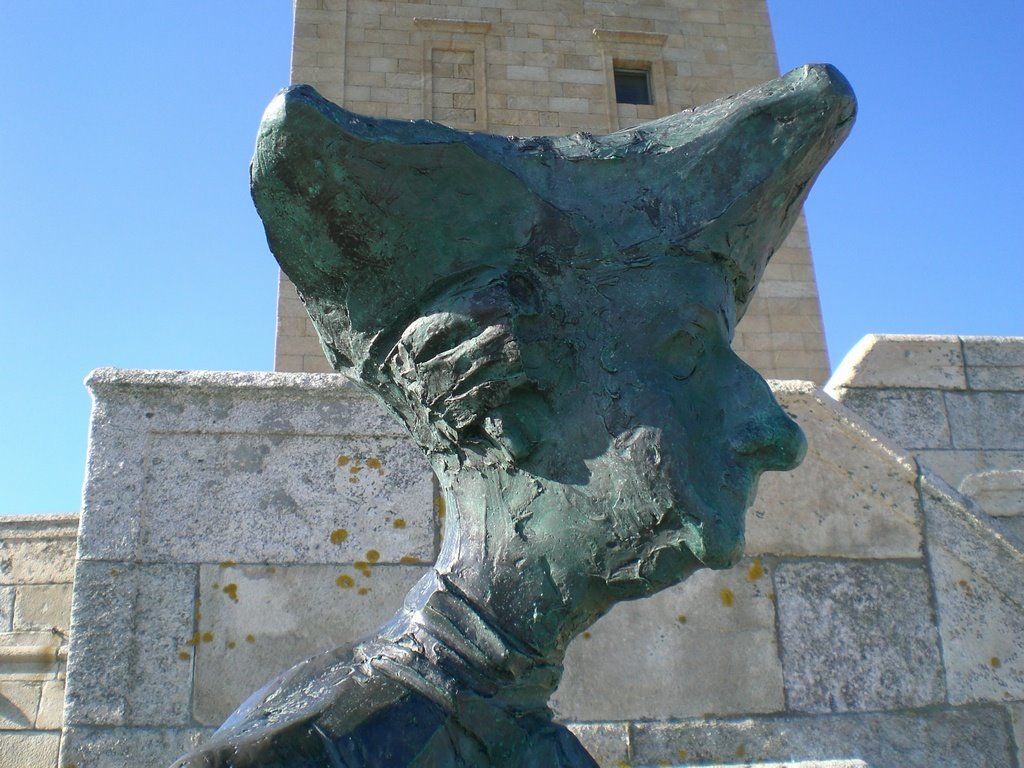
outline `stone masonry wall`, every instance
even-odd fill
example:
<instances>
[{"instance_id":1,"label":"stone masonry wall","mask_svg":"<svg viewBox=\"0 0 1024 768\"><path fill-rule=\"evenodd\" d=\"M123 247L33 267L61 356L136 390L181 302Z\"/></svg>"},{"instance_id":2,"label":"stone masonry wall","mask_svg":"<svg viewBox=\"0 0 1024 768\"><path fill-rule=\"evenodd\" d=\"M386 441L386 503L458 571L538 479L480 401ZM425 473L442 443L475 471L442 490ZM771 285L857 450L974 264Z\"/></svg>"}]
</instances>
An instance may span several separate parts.
<instances>
[{"instance_id":1,"label":"stone masonry wall","mask_svg":"<svg viewBox=\"0 0 1024 768\"><path fill-rule=\"evenodd\" d=\"M1002 337L868 335L852 349L828 383L826 390L896 444L905 448L998 520L998 526L1024 543L1024 338Z\"/></svg>"},{"instance_id":2,"label":"stone masonry wall","mask_svg":"<svg viewBox=\"0 0 1024 768\"><path fill-rule=\"evenodd\" d=\"M457 128L518 135L556 135L581 131L603 134L704 103L748 88L779 74L765 0L644 0L627 4L610 0L438 0L434 2L387 2L383 0L298 0L296 4L291 82L312 84L326 97L356 112L400 119L430 118ZM824 381L829 373L823 328L805 221L802 216L770 264L758 292L737 332L734 347L748 362L768 377ZM281 276L275 369L285 371L328 371L317 337L290 282ZM613 71L616 66L649 70L653 105L616 104Z\"/></svg>"},{"instance_id":3,"label":"stone masonry wall","mask_svg":"<svg viewBox=\"0 0 1024 768\"><path fill-rule=\"evenodd\" d=\"M951 488L881 441L851 413L812 386L793 382L775 385L776 394L809 435L809 456L796 472L766 475L748 519L748 556L733 570L703 573L648 600L619 605L572 644L554 706L604 766L775 764L853 768L1021 768L1016 748L1024 736L1024 552ZM425 461L377 406L334 376L303 374L188 374L103 370L88 380L96 403L76 574L62 761L80 768L161 765L206 735L265 678L309 654L356 638L385 620L439 549L441 509Z\"/></svg>"},{"instance_id":4,"label":"stone masonry wall","mask_svg":"<svg viewBox=\"0 0 1024 768\"><path fill-rule=\"evenodd\" d=\"M0 517L0 765L4 768L31 768L56 765L62 725L65 669L78 524L78 515L61 516Z\"/></svg>"}]
</instances>

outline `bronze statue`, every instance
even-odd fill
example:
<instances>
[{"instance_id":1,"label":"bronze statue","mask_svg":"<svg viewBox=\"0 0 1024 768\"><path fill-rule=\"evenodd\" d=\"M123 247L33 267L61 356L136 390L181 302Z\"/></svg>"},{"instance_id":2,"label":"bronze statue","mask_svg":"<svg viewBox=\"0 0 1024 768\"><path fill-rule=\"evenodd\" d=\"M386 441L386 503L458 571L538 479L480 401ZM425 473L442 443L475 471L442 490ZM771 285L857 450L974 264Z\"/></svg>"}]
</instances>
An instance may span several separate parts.
<instances>
[{"instance_id":1,"label":"bronze statue","mask_svg":"<svg viewBox=\"0 0 1024 768\"><path fill-rule=\"evenodd\" d=\"M253 195L275 255L303 298L334 368L360 382L406 425L437 473L448 509L443 552L394 618L370 638L300 663L250 697L206 745L176 766L346 767L593 766L595 762L548 708L568 643L618 601L646 596L683 580L699 567L728 568L744 551L744 515L762 471L794 468L802 458L805 440L758 374L736 357L729 343L768 260L791 227L811 183L852 125L856 102L846 81L830 66L807 66L738 96L604 137L508 138L460 132L426 121L402 123L347 113L303 85L280 93L265 113L252 166Z\"/></svg>"}]
</instances>

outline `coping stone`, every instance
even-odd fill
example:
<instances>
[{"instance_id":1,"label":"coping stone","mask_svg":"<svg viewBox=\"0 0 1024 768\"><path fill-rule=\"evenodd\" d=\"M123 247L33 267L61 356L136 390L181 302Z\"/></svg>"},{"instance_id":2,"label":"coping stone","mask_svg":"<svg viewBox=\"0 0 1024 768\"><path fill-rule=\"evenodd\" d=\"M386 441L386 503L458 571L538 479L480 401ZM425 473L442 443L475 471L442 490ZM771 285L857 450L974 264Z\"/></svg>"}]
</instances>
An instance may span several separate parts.
<instances>
[{"instance_id":1,"label":"coping stone","mask_svg":"<svg viewBox=\"0 0 1024 768\"><path fill-rule=\"evenodd\" d=\"M962 337L963 348L969 386L973 389L982 390L1006 390L1019 391L1024 390L1024 341L1019 337Z\"/></svg>"},{"instance_id":2,"label":"coping stone","mask_svg":"<svg viewBox=\"0 0 1024 768\"><path fill-rule=\"evenodd\" d=\"M842 388L829 391L839 402L866 422L880 434L902 448L909 450L950 448L954 446L950 433L950 426L946 411L946 401L942 395L960 393L946 393L933 389L895 389L891 390Z\"/></svg>"},{"instance_id":3,"label":"coping stone","mask_svg":"<svg viewBox=\"0 0 1024 768\"><path fill-rule=\"evenodd\" d=\"M817 713L925 706L945 700L942 662L931 602L928 575L921 561L807 561L780 563L775 571L780 636L788 709Z\"/></svg>"},{"instance_id":4,"label":"coping stone","mask_svg":"<svg viewBox=\"0 0 1024 768\"><path fill-rule=\"evenodd\" d=\"M774 381L773 388L782 407L801 425L808 439L808 453L800 467L790 472L766 472L760 479L757 496L747 516L747 553L807 556L868 557L920 557L922 545L921 521L917 503L916 468L912 458L888 446L866 430L855 416L818 389L802 389Z\"/></svg>"},{"instance_id":5,"label":"coping stone","mask_svg":"<svg viewBox=\"0 0 1024 768\"><path fill-rule=\"evenodd\" d=\"M408 440L384 437L343 439L337 436L272 436L175 434L153 436L149 446L143 509L147 512L139 542L142 561L314 563L351 562L363 559L367 550L378 550L382 561L397 563L405 556L431 562L434 556L433 477L419 449ZM333 544L332 533L344 529L345 539Z\"/></svg>"},{"instance_id":6,"label":"coping stone","mask_svg":"<svg viewBox=\"0 0 1024 768\"><path fill-rule=\"evenodd\" d=\"M3 733L0 739L0 766L15 768L31 767L36 768L54 768L57 764L61 734L56 732L9 732Z\"/></svg>"},{"instance_id":7,"label":"coping stone","mask_svg":"<svg viewBox=\"0 0 1024 768\"><path fill-rule=\"evenodd\" d=\"M799 765L799 760L861 760L872 768L1015 768L1009 720L1001 706L986 705L951 709L929 709L918 712L853 713L840 715L795 716L766 716L733 720L700 719L679 723L637 723L630 726L633 766L662 765L692 766L736 762L741 754L743 763L782 761L784 765Z\"/></svg>"},{"instance_id":8,"label":"coping stone","mask_svg":"<svg viewBox=\"0 0 1024 768\"><path fill-rule=\"evenodd\" d=\"M78 527L78 517L74 515L41 515L0 518L0 585L40 584L70 582L73 577Z\"/></svg>"},{"instance_id":9,"label":"coping stone","mask_svg":"<svg viewBox=\"0 0 1024 768\"><path fill-rule=\"evenodd\" d=\"M137 768L144 766L158 768L168 765L178 757L200 744L212 735L214 729L190 728L132 728L128 727L98 728L83 726L76 726L65 729L59 765L80 768Z\"/></svg>"},{"instance_id":10,"label":"coping stone","mask_svg":"<svg viewBox=\"0 0 1024 768\"><path fill-rule=\"evenodd\" d=\"M771 575L761 560L747 560L727 571L699 571L684 582L646 599L621 603L571 643L565 658L565 673L551 704L560 719L578 721L628 720L689 717L707 713L773 712L784 709L782 670L777 649Z\"/></svg>"},{"instance_id":11,"label":"coping stone","mask_svg":"<svg viewBox=\"0 0 1024 768\"><path fill-rule=\"evenodd\" d=\"M961 493L974 499L987 514L998 517L1013 517L1024 516L1024 469L1015 469L1011 470L991 470L968 475L960 484L959 489Z\"/></svg>"},{"instance_id":12,"label":"coping stone","mask_svg":"<svg viewBox=\"0 0 1024 768\"><path fill-rule=\"evenodd\" d=\"M199 574L199 595L201 602L194 651L183 645L176 652L195 655L194 719L202 725L220 725L237 706L273 676L318 653L359 640L389 619L401 606L406 594L425 571L424 566L368 565L369 577L350 565L232 566L202 565Z\"/></svg>"},{"instance_id":13,"label":"coping stone","mask_svg":"<svg viewBox=\"0 0 1024 768\"><path fill-rule=\"evenodd\" d=\"M177 654L193 634L196 567L176 564L144 565L80 560L76 578L67 679L66 720L70 725L186 725L190 723L191 665L180 661Z\"/></svg>"},{"instance_id":14,"label":"coping stone","mask_svg":"<svg viewBox=\"0 0 1024 768\"><path fill-rule=\"evenodd\" d=\"M567 723L567 727L572 731L601 768L620 768L628 762L628 725L622 721L618 723Z\"/></svg>"},{"instance_id":15,"label":"coping stone","mask_svg":"<svg viewBox=\"0 0 1024 768\"><path fill-rule=\"evenodd\" d=\"M357 516L368 529L361 533L396 552L375 547L394 562L406 554L427 560L433 557L433 479L427 463L396 420L339 375L131 371L100 368L86 380L94 400L79 557L85 559L154 562L178 561L325 562L357 558L343 549L364 545L354 536L341 549L327 542L332 531ZM388 527L399 516L406 526L399 532ZM357 464L373 459L374 467Z\"/></svg>"},{"instance_id":16,"label":"coping stone","mask_svg":"<svg viewBox=\"0 0 1024 768\"><path fill-rule=\"evenodd\" d=\"M924 335L889 335L869 334L862 338L845 356L825 387L828 392L842 388L902 388L967 389L960 338L956 336Z\"/></svg>"},{"instance_id":17,"label":"coping stone","mask_svg":"<svg viewBox=\"0 0 1024 768\"><path fill-rule=\"evenodd\" d=\"M996 449L1019 450L1024 444L1024 392L951 392L944 395L948 414L952 445L959 449Z\"/></svg>"}]
</instances>

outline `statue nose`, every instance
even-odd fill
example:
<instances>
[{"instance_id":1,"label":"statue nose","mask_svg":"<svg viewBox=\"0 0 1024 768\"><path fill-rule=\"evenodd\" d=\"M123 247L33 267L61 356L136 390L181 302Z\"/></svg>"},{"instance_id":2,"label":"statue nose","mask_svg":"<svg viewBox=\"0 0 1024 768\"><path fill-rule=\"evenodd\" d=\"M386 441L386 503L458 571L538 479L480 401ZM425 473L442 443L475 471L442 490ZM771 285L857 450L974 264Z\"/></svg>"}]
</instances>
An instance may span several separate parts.
<instances>
[{"instance_id":1,"label":"statue nose","mask_svg":"<svg viewBox=\"0 0 1024 768\"><path fill-rule=\"evenodd\" d=\"M732 441L732 447L735 455L753 463L755 472L791 470L798 466L804 458L807 448L806 438L801 428L779 405L767 384L762 379L756 388L759 395L745 414L746 421Z\"/></svg>"}]
</instances>

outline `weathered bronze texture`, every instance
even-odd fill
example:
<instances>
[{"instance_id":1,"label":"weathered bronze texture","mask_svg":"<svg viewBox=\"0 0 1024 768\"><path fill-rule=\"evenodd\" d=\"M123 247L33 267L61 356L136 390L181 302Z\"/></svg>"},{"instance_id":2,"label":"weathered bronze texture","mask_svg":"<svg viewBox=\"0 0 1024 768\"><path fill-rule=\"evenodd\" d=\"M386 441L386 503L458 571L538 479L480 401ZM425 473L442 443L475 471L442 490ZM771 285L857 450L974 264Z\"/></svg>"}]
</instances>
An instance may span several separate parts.
<instances>
[{"instance_id":1,"label":"weathered bronze texture","mask_svg":"<svg viewBox=\"0 0 1024 768\"><path fill-rule=\"evenodd\" d=\"M764 380L733 353L729 342L769 259L790 228L811 184L852 125L856 105L849 85L834 68L805 66L746 93L604 137L510 138L460 132L427 121L398 122L355 115L299 85L278 95L265 113L252 166L252 189L272 250L303 298L333 367L367 387L409 430L437 473L448 511L441 555L392 620L369 639L298 664L252 696L205 746L177 766L431 766L594 766L594 761L548 709L568 643L618 601L642 597L679 582L700 567L725 568L741 557L745 514L761 472L796 467L806 447L801 431L778 406Z\"/></svg>"}]
</instances>

